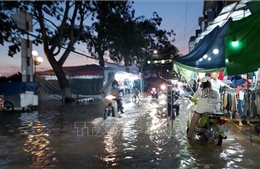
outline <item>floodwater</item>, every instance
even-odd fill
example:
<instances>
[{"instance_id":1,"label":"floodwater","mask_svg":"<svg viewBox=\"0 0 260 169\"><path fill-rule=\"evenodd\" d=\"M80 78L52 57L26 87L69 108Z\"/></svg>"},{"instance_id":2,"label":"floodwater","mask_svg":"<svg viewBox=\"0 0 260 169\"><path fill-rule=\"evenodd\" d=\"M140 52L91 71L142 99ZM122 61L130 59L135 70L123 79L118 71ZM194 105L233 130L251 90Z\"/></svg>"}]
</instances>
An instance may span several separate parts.
<instances>
[{"instance_id":1,"label":"floodwater","mask_svg":"<svg viewBox=\"0 0 260 169\"><path fill-rule=\"evenodd\" d=\"M160 98L156 100L147 99L143 98L139 104L132 103L129 99L125 99L125 113L122 118L114 118L110 117L105 121L102 119L104 106L102 102L98 100L92 103L86 103L74 104L62 106L60 102L50 101L41 102L38 111L23 113L16 113L12 115L1 114L0 121L0 169L32 169L41 168L46 169L57 168L61 169L82 168L104 169L103 168L133 169L156 168L176 168L180 169L191 168L251 168L259 168L260 162L259 158L260 148L249 141L238 132L236 128L229 124L228 139L223 141L223 146L216 146L195 138L191 143L186 140L186 124L188 103L183 99L179 117L176 120L166 119L164 106L165 102L165 98Z\"/></svg>"}]
</instances>

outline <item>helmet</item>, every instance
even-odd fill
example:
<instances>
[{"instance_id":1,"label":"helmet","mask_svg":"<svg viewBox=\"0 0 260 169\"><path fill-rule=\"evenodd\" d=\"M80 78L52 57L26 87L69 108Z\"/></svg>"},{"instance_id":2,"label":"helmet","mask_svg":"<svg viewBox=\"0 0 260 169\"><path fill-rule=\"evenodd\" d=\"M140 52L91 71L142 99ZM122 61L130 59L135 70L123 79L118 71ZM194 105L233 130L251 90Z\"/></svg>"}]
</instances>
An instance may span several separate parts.
<instances>
[{"instance_id":1,"label":"helmet","mask_svg":"<svg viewBox=\"0 0 260 169\"><path fill-rule=\"evenodd\" d=\"M112 87L115 89L118 88L119 84L118 85L118 81L114 80L112 83Z\"/></svg>"},{"instance_id":2,"label":"helmet","mask_svg":"<svg viewBox=\"0 0 260 169\"><path fill-rule=\"evenodd\" d=\"M209 82L212 80L207 76L206 76L202 78L201 81L202 83Z\"/></svg>"},{"instance_id":3,"label":"helmet","mask_svg":"<svg viewBox=\"0 0 260 169\"><path fill-rule=\"evenodd\" d=\"M115 80L112 82L112 86L116 85L119 86L118 82L119 81Z\"/></svg>"}]
</instances>

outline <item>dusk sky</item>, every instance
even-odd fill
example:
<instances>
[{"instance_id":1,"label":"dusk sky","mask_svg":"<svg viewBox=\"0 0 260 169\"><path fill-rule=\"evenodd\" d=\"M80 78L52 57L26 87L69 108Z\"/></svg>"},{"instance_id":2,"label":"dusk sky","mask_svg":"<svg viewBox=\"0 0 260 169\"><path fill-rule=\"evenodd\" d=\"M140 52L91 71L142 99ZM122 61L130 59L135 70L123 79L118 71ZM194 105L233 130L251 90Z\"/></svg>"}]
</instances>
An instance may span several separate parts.
<instances>
[{"instance_id":1,"label":"dusk sky","mask_svg":"<svg viewBox=\"0 0 260 169\"><path fill-rule=\"evenodd\" d=\"M136 11L136 16L144 15L147 19L148 18L152 17L152 14L155 10L163 20L160 28L168 30L173 29L176 34L176 40L174 44L180 51L184 55L188 53L188 43L190 36L195 36L195 30L199 28L198 23L198 17L202 16L203 0L189 0L185 1L177 0L161 0L163 1L155 0L139 0L134 3L133 7ZM21 71L21 54L19 53L12 58L6 55L9 53L7 52L8 48L4 46L0 46L1 53L0 54L0 76L8 76ZM69 66L89 64L98 64L98 61L86 58L86 57L71 53L64 66ZM37 47L33 45L33 50L37 50L39 54L44 60L42 64L37 66L37 71L51 69L51 67L43 53L42 46ZM76 48L83 50L79 52L85 53L83 48L85 47L76 45Z\"/></svg>"}]
</instances>

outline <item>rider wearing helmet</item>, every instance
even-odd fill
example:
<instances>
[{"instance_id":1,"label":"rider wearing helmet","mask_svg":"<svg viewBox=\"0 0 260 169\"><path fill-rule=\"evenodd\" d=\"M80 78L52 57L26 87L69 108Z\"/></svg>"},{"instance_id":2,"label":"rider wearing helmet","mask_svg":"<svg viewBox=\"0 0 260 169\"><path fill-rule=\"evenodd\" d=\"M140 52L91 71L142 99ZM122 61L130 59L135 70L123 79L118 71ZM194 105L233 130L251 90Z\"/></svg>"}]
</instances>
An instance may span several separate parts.
<instances>
[{"instance_id":1,"label":"rider wearing helmet","mask_svg":"<svg viewBox=\"0 0 260 169\"><path fill-rule=\"evenodd\" d=\"M202 114L206 112L214 112L216 109L216 104L220 102L219 96L218 92L212 89L211 84L211 79L207 76L206 76L201 79L201 85L199 89L195 92L193 97L197 98L198 100L197 108L196 109L191 120L190 126L189 129L187 136L188 139L191 139L195 128L195 126L200 118L201 118Z\"/></svg>"}]
</instances>

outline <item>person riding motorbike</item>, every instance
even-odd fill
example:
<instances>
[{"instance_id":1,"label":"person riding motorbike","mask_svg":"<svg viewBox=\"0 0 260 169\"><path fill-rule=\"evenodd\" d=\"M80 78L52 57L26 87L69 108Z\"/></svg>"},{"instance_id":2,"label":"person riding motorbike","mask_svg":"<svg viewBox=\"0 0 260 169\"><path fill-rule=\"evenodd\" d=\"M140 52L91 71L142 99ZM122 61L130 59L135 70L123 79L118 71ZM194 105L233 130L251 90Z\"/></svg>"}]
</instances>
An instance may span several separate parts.
<instances>
[{"instance_id":1,"label":"person riding motorbike","mask_svg":"<svg viewBox=\"0 0 260 169\"><path fill-rule=\"evenodd\" d=\"M120 94L121 90L119 89L119 85L117 81L115 79L112 83L112 87L110 91L110 94L116 97L116 99L115 99L118 105L118 107L121 111L121 113L125 113L123 111L123 107L122 102L120 98Z\"/></svg>"},{"instance_id":2,"label":"person riding motorbike","mask_svg":"<svg viewBox=\"0 0 260 169\"><path fill-rule=\"evenodd\" d=\"M134 87L133 90L134 95L133 98L140 100L140 95L139 97L140 93L140 92L137 87Z\"/></svg>"},{"instance_id":3,"label":"person riding motorbike","mask_svg":"<svg viewBox=\"0 0 260 169\"><path fill-rule=\"evenodd\" d=\"M197 98L198 100L197 108L196 109L191 120L189 130L187 134L187 138L190 139L191 139L194 132L195 127L197 123L203 114L203 113L208 112L214 112L216 109L216 104L220 102L220 100L218 92L212 89L211 84L211 79L207 76L206 76L201 79L201 85L199 89L194 93L193 97Z\"/></svg>"}]
</instances>

